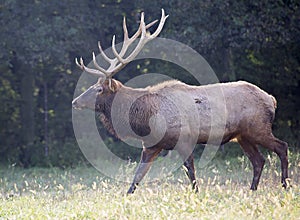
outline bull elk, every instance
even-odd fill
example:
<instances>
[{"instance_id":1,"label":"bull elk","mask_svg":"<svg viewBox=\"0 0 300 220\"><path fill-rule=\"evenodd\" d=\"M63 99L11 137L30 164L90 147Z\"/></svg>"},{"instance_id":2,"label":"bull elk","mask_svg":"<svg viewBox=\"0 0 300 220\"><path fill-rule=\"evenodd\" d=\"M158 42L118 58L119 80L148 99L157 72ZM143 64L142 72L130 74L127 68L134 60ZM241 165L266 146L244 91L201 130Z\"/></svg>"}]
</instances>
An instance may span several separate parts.
<instances>
[{"instance_id":1,"label":"bull elk","mask_svg":"<svg viewBox=\"0 0 300 220\"><path fill-rule=\"evenodd\" d=\"M183 158L183 165L194 190L198 190L195 178L193 155L193 143L206 144L209 138L221 140L219 144L224 144L232 140L236 140L252 163L254 175L251 186L251 190L257 189L265 160L257 147L260 145L277 154L280 158L282 175L281 183L283 187L287 187L288 170L287 143L275 138L272 133L272 123L275 115L276 103L275 98L254 85L243 81L197 86L191 86L179 81L173 80L144 88L132 88L124 85L119 81L111 78L136 57L146 43L158 36L161 31L168 16L162 8L161 18L156 30L151 35L147 30L159 20L156 20L146 25L144 21L144 13L141 13L141 18L138 30L132 37L128 36L125 17L123 23L124 39L120 53L115 47L115 35L112 40L112 50L115 58L108 57L104 52L99 42L98 44L101 56L110 64L106 70L98 64L94 52L93 57L94 69L85 66L82 57L79 61L75 59L76 64L84 71L99 78L97 82L86 91L72 101L73 108L78 109L88 108L100 113L100 120L108 130L120 138L130 136L143 140L143 147L140 161L128 193L133 193L138 185L149 169L152 163L162 150L177 150ZM112 119L112 103L118 94L121 105L132 102L129 112L129 123L134 135L126 130L116 131ZM219 132L219 123L212 123L211 118L219 111L213 111L213 107L218 105L217 101L209 95L215 93L220 90L225 104L222 111L225 115L225 120L223 132ZM159 123L151 123L157 114L164 118L164 129L160 128ZM182 117L190 117L191 115L197 119L192 126L188 123L182 121ZM140 36L136 46L129 55L125 55L129 47ZM128 115L122 114L121 106L117 116L122 123ZM209 137L211 129L216 131L214 137ZM158 132L160 139L151 142L151 138L155 138ZM179 109L177 103L181 104L183 109ZM137 99L132 101L132 97L138 97ZM194 137L195 143L191 141Z\"/></svg>"}]
</instances>

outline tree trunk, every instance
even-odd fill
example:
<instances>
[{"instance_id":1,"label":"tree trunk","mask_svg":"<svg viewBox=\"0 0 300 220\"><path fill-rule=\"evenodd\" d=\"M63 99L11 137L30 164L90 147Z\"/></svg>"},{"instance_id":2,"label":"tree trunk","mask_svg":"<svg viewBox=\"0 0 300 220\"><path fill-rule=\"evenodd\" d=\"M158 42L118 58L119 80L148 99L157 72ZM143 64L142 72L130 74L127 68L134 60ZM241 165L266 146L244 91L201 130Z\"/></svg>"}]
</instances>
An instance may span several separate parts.
<instances>
[{"instance_id":1,"label":"tree trunk","mask_svg":"<svg viewBox=\"0 0 300 220\"><path fill-rule=\"evenodd\" d=\"M20 86L20 93L21 101L20 105L21 135L20 133L22 143L20 145L20 151L19 158L22 166L27 167L30 165L31 154L30 152L33 146L35 137L34 126L34 95L33 97L34 91L34 76L27 66L19 60L15 52L12 60L13 68L12 70L15 75L21 77Z\"/></svg>"},{"instance_id":2,"label":"tree trunk","mask_svg":"<svg viewBox=\"0 0 300 220\"><path fill-rule=\"evenodd\" d=\"M229 47L230 48L224 48L224 72L226 80L231 81L235 81L236 79L236 75L234 65L232 51L233 50Z\"/></svg>"},{"instance_id":3,"label":"tree trunk","mask_svg":"<svg viewBox=\"0 0 300 220\"><path fill-rule=\"evenodd\" d=\"M48 87L47 82L44 82L44 153L47 158L49 154L48 131Z\"/></svg>"},{"instance_id":4,"label":"tree trunk","mask_svg":"<svg viewBox=\"0 0 300 220\"><path fill-rule=\"evenodd\" d=\"M34 99L33 95L34 91L34 77L31 71L26 71L26 68L20 68L22 76L21 85L21 101L22 99L21 108L21 112L22 136L23 144L20 157L22 163L23 163L24 167L26 167L30 165L30 156L31 158L30 152L33 146L34 141L35 137L34 132Z\"/></svg>"}]
</instances>

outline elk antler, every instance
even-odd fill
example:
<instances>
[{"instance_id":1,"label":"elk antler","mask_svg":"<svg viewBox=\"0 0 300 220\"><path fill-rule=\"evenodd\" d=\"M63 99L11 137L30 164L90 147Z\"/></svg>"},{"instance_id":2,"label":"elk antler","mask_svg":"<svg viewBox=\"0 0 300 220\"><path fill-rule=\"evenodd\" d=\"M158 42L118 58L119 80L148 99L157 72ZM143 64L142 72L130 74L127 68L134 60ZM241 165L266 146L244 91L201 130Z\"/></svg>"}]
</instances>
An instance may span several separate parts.
<instances>
[{"instance_id":1,"label":"elk antler","mask_svg":"<svg viewBox=\"0 0 300 220\"><path fill-rule=\"evenodd\" d=\"M112 50L116 58L110 58L104 53L99 40L98 45L99 49L102 56L110 65L107 69L100 67L96 61L96 57L93 51L93 58L93 62L96 69L92 69L85 66L82 58L81 57L79 63L76 57L74 62L83 70L102 79L103 81L107 78L110 78L123 68L135 58L142 49L146 43L158 36L162 29L166 20L169 15L165 15L164 9L162 9L162 13L161 17L160 22L156 30L153 34L147 34L146 31L149 28L159 20L156 20L152 22L145 26L144 18L144 14L142 11L141 16L140 25L136 33L132 37L128 38L128 32L126 24L126 20L124 16L123 22L123 26L124 36L123 44L120 52L118 53L115 46L115 35L113 36L112 41ZM124 57L126 53L128 48L141 34L141 37L135 49L125 58Z\"/></svg>"}]
</instances>

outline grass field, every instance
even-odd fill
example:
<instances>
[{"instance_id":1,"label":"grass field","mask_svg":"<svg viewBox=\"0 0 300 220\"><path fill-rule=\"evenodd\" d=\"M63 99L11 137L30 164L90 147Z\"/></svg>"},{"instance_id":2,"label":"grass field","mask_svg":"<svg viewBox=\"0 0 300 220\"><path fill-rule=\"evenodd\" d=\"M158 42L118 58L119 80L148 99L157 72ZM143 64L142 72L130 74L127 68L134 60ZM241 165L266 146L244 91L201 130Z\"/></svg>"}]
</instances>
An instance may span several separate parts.
<instances>
[{"instance_id":1,"label":"grass field","mask_svg":"<svg viewBox=\"0 0 300 220\"><path fill-rule=\"evenodd\" d=\"M184 173L181 168L165 179L149 183L141 184L133 195L125 196L129 184L115 181L104 176L92 167L81 167L63 170L56 168L47 169L43 168L37 168L23 169L11 166L2 166L0 172L0 219L185 219L300 219L300 158L298 154L291 155L290 164L291 187L287 190L282 189L280 185L280 172L278 160L275 155L268 156L266 164L258 190L254 192L249 190L252 177L252 167L244 156L233 159L225 158L214 159L205 169L197 169L197 179L199 186L199 192L194 194Z\"/></svg>"}]
</instances>

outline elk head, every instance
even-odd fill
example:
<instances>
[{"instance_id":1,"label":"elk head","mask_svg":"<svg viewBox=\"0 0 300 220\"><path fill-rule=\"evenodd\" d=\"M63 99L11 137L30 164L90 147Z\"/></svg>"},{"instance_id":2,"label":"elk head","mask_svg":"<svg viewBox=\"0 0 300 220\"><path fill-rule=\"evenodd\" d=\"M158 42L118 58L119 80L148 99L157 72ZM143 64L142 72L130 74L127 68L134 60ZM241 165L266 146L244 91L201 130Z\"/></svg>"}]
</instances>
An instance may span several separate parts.
<instances>
[{"instance_id":1,"label":"elk head","mask_svg":"<svg viewBox=\"0 0 300 220\"><path fill-rule=\"evenodd\" d=\"M105 61L109 62L109 67L106 69L102 68L96 61L96 57L94 52L92 53L93 57L93 63L95 68L93 69L85 66L82 58L78 61L76 57L75 62L82 70L99 78L96 84L93 85L87 90L79 96L72 101L73 108L78 109L87 108L95 110L101 110L101 104L104 103L107 98L111 97L122 87L123 87L122 83L111 78L122 69L135 58L142 49L146 43L158 36L161 31L168 16L165 13L162 8L162 13L159 25L153 34L147 33L147 29L153 25L159 20L156 20L146 25L144 21L144 12L141 13L141 18L139 27L135 34L131 37L128 36L128 32L126 24L126 20L124 16L123 22L124 40L120 52L117 51L115 44L115 35L113 36L112 41L112 50L115 58L109 58L104 52L101 46L100 42L98 42L98 46L101 54ZM129 47L139 36L141 36L137 45L125 59L124 57Z\"/></svg>"}]
</instances>

